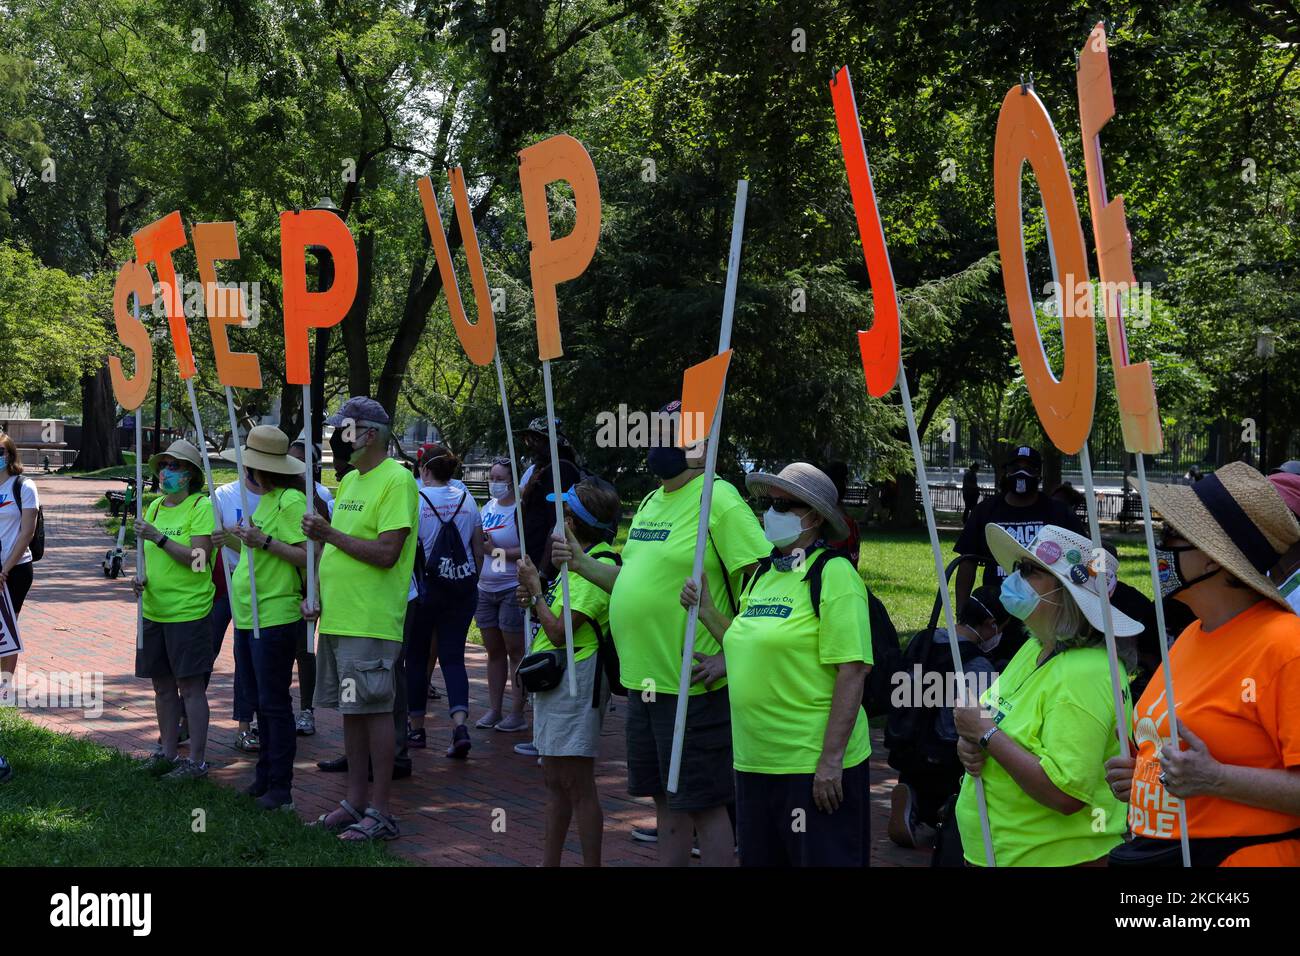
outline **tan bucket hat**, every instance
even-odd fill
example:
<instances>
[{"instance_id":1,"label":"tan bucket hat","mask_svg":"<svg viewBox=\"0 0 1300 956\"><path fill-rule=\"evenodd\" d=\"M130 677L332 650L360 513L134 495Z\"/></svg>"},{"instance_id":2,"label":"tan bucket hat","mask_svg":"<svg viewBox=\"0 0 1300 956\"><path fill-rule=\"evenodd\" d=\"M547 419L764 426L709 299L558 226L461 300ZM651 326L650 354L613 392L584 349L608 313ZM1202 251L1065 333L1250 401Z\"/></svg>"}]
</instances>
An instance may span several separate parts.
<instances>
[{"instance_id":1,"label":"tan bucket hat","mask_svg":"<svg viewBox=\"0 0 1300 956\"><path fill-rule=\"evenodd\" d=\"M1149 484L1151 506L1178 533L1244 583L1289 611L1290 605L1266 574L1283 554L1300 539L1300 525L1270 481L1256 469L1242 462L1232 462L1191 485Z\"/></svg>"},{"instance_id":2,"label":"tan bucket hat","mask_svg":"<svg viewBox=\"0 0 1300 956\"><path fill-rule=\"evenodd\" d=\"M1098 585L1101 563L1094 558L1092 541L1088 538L1055 525L1043 525L1027 547L1022 545L1005 529L995 524L988 524L985 533L990 552L1001 568L1010 574L1019 560L1027 560L1042 567L1056 578L1073 598L1091 625L1098 631L1104 631L1101 597ZM1143 631L1143 625L1111 606L1111 614L1114 633L1121 636L1133 636ZM1114 594L1118 580L1113 558L1107 553L1103 555L1106 564L1107 596Z\"/></svg>"},{"instance_id":3,"label":"tan bucket hat","mask_svg":"<svg viewBox=\"0 0 1300 956\"><path fill-rule=\"evenodd\" d=\"M751 472L745 479L747 488L756 495L765 495L773 488L780 490L817 511L832 526L836 539L841 539L848 535L848 527L839 508L837 491L832 479L819 469L807 462L793 462L784 467L778 474Z\"/></svg>"},{"instance_id":4,"label":"tan bucket hat","mask_svg":"<svg viewBox=\"0 0 1300 956\"><path fill-rule=\"evenodd\" d=\"M250 430L246 443L242 448L242 457L245 468L290 475L302 475L305 471L305 463L299 459L289 456L290 439L280 428L270 425L258 425ZM222 451L221 458L228 461L237 461L236 449L229 448Z\"/></svg>"},{"instance_id":5,"label":"tan bucket hat","mask_svg":"<svg viewBox=\"0 0 1300 956\"><path fill-rule=\"evenodd\" d=\"M183 439L178 439L169 445L165 450L150 457L148 461L148 468L157 474L159 461L166 456L192 464L201 474L203 470L203 463L199 449L192 443Z\"/></svg>"}]
</instances>

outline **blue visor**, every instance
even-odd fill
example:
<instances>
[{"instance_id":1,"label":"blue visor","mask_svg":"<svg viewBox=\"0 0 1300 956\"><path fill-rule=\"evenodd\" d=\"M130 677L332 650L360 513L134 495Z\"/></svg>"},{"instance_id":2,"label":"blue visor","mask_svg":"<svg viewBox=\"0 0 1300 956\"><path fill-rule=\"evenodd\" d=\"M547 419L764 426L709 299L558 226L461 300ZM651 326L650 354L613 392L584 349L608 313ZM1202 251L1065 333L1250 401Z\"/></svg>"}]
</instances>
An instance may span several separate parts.
<instances>
[{"instance_id":1,"label":"blue visor","mask_svg":"<svg viewBox=\"0 0 1300 956\"><path fill-rule=\"evenodd\" d=\"M575 486L571 486L568 490L562 494L561 499L579 519L589 526L605 530L613 530L613 525L607 522L602 522L596 519L585 507L576 494ZM546 496L547 501L554 502L556 498L554 492Z\"/></svg>"}]
</instances>

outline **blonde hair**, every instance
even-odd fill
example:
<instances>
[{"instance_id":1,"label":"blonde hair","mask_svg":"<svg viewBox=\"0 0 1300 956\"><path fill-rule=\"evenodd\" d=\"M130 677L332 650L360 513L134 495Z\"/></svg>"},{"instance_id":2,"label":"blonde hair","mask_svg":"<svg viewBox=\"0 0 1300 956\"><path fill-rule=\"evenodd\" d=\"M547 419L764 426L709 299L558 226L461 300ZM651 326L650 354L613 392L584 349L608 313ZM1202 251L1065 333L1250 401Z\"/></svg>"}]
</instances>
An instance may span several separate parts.
<instances>
[{"instance_id":1,"label":"blonde hair","mask_svg":"<svg viewBox=\"0 0 1300 956\"><path fill-rule=\"evenodd\" d=\"M1093 627L1067 588L1062 587L1060 592L1065 599L1056 606L1053 627L1056 644L1062 651L1083 647L1105 646L1104 633ZM1116 634L1115 638L1117 655L1121 662L1130 673L1134 671L1137 665L1136 643L1133 637L1127 637Z\"/></svg>"}]
</instances>

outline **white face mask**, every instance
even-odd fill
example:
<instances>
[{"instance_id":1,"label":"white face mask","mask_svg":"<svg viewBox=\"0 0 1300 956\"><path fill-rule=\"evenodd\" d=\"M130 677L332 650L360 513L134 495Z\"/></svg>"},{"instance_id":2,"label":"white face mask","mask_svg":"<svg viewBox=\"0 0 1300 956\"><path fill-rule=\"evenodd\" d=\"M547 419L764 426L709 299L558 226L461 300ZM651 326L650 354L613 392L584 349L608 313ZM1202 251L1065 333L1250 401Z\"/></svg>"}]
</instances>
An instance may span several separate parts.
<instances>
[{"instance_id":1,"label":"white face mask","mask_svg":"<svg viewBox=\"0 0 1300 956\"><path fill-rule=\"evenodd\" d=\"M489 482L489 493L492 498L499 500L509 495L511 491L511 486L509 482L494 482Z\"/></svg>"},{"instance_id":2,"label":"white face mask","mask_svg":"<svg viewBox=\"0 0 1300 956\"><path fill-rule=\"evenodd\" d=\"M790 545L800 537L804 531L802 516L792 512L780 513L770 508L764 514L763 520L765 536L767 540L779 548Z\"/></svg>"},{"instance_id":3,"label":"white face mask","mask_svg":"<svg viewBox=\"0 0 1300 956\"><path fill-rule=\"evenodd\" d=\"M980 651L987 654L995 650L1000 643L1002 632L999 630L994 632L993 636L986 640L977 641L976 644Z\"/></svg>"}]
</instances>

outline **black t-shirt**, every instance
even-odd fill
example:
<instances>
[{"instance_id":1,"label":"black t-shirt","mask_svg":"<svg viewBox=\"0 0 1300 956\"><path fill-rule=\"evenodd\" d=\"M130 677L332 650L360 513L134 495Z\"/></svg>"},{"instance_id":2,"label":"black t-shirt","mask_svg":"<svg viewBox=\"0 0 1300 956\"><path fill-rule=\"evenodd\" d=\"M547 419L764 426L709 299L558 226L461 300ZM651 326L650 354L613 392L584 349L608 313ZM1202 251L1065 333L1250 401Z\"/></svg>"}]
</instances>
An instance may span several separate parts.
<instances>
[{"instance_id":1,"label":"black t-shirt","mask_svg":"<svg viewBox=\"0 0 1300 956\"><path fill-rule=\"evenodd\" d=\"M1027 507L1012 506L1006 500L1005 494L984 499L976 505L954 547L955 553L988 559L982 584L1000 589L1002 578L1006 576L992 559L985 535L985 527L989 524L996 524L1012 535L1018 542L1027 547L1044 524L1052 524L1082 535L1087 533L1072 510L1063 503L1039 494L1035 502Z\"/></svg>"}]
</instances>

